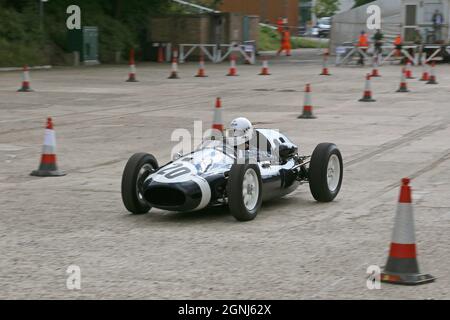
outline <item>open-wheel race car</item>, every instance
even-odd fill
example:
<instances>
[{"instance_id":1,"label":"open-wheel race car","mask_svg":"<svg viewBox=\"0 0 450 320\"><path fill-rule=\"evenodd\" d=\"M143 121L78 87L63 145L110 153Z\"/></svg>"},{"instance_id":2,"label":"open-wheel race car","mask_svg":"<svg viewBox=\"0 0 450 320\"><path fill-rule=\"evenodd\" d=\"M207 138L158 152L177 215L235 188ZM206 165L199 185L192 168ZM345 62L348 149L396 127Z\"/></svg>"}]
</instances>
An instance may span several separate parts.
<instances>
[{"instance_id":1,"label":"open-wheel race car","mask_svg":"<svg viewBox=\"0 0 450 320\"><path fill-rule=\"evenodd\" d=\"M298 148L284 135L275 130L265 129L253 129L250 122L243 117L233 121L225 139L205 140L197 150L185 155L180 155L174 160L161 167L153 155L145 153L139 153L132 156L126 165L122 179L122 199L127 210L134 214L143 214L149 212L152 207L175 212L186 212L199 210L213 206L228 206L232 215L239 221L249 221L255 218L263 202L288 195L297 189L299 185L308 183L313 197L319 202L332 202L340 191L343 177L343 163L341 153L334 143L323 143L318 145L311 156L300 155Z\"/></svg>"}]
</instances>

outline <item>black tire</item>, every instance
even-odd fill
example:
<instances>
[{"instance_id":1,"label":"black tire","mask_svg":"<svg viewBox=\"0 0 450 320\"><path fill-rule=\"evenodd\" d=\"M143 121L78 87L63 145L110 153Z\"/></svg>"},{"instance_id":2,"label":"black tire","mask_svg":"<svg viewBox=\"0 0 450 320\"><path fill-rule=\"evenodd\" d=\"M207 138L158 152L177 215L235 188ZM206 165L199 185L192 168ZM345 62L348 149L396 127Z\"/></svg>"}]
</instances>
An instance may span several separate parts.
<instances>
[{"instance_id":1,"label":"black tire","mask_svg":"<svg viewBox=\"0 0 450 320\"><path fill-rule=\"evenodd\" d=\"M134 214L144 214L149 212L151 208L149 204L144 200L139 198L138 185L138 177L141 170L145 165L149 165L155 170L159 169L157 161L154 156L149 154L143 153L139 153L133 155L128 161L125 167L122 178L121 191L123 203L128 211Z\"/></svg>"},{"instance_id":2,"label":"black tire","mask_svg":"<svg viewBox=\"0 0 450 320\"><path fill-rule=\"evenodd\" d=\"M343 176L343 162L341 154L339 150L335 144L327 143L322 143L317 146L312 155L309 171L309 183L311 192L315 200L319 202L330 202L334 200L339 193L342 184ZM337 156L340 169L340 174L337 187L331 190L328 184L328 163L333 155Z\"/></svg>"},{"instance_id":3,"label":"black tire","mask_svg":"<svg viewBox=\"0 0 450 320\"><path fill-rule=\"evenodd\" d=\"M234 164L230 171L227 185L228 205L229 205L230 213L234 216L236 220L244 222L255 219L262 203L262 181L260 171L258 165L250 164ZM243 196L243 187L244 177L248 170L253 169L256 174L259 187L258 190L258 199L254 208L250 210L245 206Z\"/></svg>"}]
</instances>

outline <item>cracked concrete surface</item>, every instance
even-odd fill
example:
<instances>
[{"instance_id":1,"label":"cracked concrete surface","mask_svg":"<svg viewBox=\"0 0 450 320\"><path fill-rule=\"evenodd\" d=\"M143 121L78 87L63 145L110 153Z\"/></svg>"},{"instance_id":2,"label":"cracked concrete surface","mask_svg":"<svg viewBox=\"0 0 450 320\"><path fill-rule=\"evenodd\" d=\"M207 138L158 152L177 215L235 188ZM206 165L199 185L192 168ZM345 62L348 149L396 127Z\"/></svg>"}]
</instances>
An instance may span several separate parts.
<instances>
[{"instance_id":1,"label":"cracked concrete surface","mask_svg":"<svg viewBox=\"0 0 450 320\"><path fill-rule=\"evenodd\" d=\"M197 64L180 65L180 80L167 80L170 65L138 64L138 83L125 83L127 66L105 66L77 69L65 68L31 72L34 93L15 93L20 83L20 72L0 73L0 298L110 299L114 298L231 299L450 299L450 265L448 256L450 217L450 66L441 64L437 68L439 85L429 86L414 80L409 83L411 94L395 93L400 80L400 66L383 66L380 70L383 77L371 81L376 103L360 104L367 68L331 68L332 77L320 77L321 62L315 51L303 51L299 57L270 61L271 77L259 77L260 66L239 66L240 78L225 77L228 65L207 65L208 79L194 78ZM314 202L307 185L286 198L265 204L257 219L249 223L237 223L223 207L186 214L155 211L143 216L131 216L125 211L120 198L121 171L130 155L142 151L153 153L161 163L167 162L173 145L169 137L176 127L193 131L194 120L203 120L205 129L211 125L214 99L222 96L224 121L243 115L265 127L280 129L300 145L301 153L310 154L319 142L335 142L341 149L346 165L342 192L333 204L319 204ZM366 268L370 265L385 265L391 235L400 179L406 176L412 177L417 243L421 270L437 277L436 283L415 287L383 285L381 290L371 291L366 288ZM61 178L33 178L28 174L38 166L45 118L53 115L57 137L59 166L69 174ZM306 83L312 83L316 120L297 120L303 101L303 88ZM82 290L66 290L66 268L72 264L81 266ZM422 69L414 68L416 76Z\"/></svg>"}]
</instances>

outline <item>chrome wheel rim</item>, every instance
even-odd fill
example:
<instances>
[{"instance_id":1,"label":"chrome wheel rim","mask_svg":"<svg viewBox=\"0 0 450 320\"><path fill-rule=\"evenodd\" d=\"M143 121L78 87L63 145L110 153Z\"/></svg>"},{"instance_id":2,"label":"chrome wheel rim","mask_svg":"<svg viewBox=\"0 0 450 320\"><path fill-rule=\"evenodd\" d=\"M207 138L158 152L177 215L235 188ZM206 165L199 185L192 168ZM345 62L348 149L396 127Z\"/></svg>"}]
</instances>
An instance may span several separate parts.
<instances>
[{"instance_id":1,"label":"chrome wheel rim","mask_svg":"<svg viewBox=\"0 0 450 320\"><path fill-rule=\"evenodd\" d=\"M253 211L256 207L258 202L259 194L259 181L257 173L254 169L248 169L244 175L242 193L243 191L243 200L245 208L249 211Z\"/></svg>"},{"instance_id":2,"label":"chrome wheel rim","mask_svg":"<svg viewBox=\"0 0 450 320\"><path fill-rule=\"evenodd\" d=\"M329 159L328 165L327 168L327 181L328 187L331 192L335 192L338 188L341 174L341 168L339 159L337 155L333 154Z\"/></svg>"}]
</instances>

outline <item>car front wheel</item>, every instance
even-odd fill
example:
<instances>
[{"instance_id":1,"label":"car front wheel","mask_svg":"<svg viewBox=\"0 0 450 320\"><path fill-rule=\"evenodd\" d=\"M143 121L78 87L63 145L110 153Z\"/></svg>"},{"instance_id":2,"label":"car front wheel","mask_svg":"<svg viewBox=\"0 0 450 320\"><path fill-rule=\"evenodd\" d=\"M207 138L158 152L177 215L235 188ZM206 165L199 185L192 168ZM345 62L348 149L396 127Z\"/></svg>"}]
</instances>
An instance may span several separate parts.
<instances>
[{"instance_id":1,"label":"car front wheel","mask_svg":"<svg viewBox=\"0 0 450 320\"><path fill-rule=\"evenodd\" d=\"M313 196L318 202L332 202L337 196L341 188L343 177L343 162L341 154L335 144L328 143L324 143L318 145L314 151L311 160L309 171L309 179L310 189Z\"/></svg>"},{"instance_id":2,"label":"car front wheel","mask_svg":"<svg viewBox=\"0 0 450 320\"><path fill-rule=\"evenodd\" d=\"M260 171L258 165L242 164L234 164L230 171L227 186L228 203L231 214L239 221L251 221L256 217L262 203L262 181Z\"/></svg>"},{"instance_id":3,"label":"car front wheel","mask_svg":"<svg viewBox=\"0 0 450 320\"><path fill-rule=\"evenodd\" d=\"M122 176L121 192L124 205L128 211L134 214L144 214L149 212L151 208L149 204L146 202L141 193L142 184L149 175L158 169L158 163L154 156L146 153L139 153L132 156L127 163Z\"/></svg>"}]
</instances>

